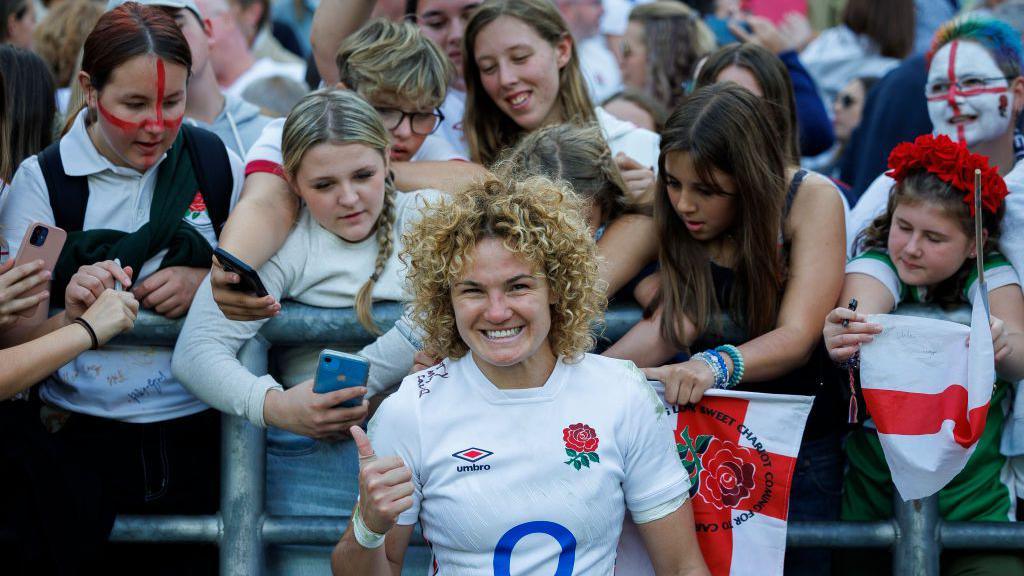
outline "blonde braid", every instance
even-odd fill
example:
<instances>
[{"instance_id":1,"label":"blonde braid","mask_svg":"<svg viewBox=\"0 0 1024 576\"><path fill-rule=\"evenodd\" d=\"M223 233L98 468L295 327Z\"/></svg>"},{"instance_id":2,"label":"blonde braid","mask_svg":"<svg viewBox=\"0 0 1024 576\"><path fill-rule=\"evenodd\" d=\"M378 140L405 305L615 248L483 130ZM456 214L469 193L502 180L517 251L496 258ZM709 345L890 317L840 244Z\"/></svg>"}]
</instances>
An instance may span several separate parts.
<instances>
[{"instance_id":1,"label":"blonde braid","mask_svg":"<svg viewBox=\"0 0 1024 576\"><path fill-rule=\"evenodd\" d=\"M372 313L372 292L375 285L380 278L394 248L394 243L392 235L395 219L395 191L392 178L389 176L386 181L383 207L377 223L377 232L378 254L376 259L373 273L356 294L355 306L357 317L360 323L367 331L376 336L382 335L382 331L375 323Z\"/></svg>"}]
</instances>

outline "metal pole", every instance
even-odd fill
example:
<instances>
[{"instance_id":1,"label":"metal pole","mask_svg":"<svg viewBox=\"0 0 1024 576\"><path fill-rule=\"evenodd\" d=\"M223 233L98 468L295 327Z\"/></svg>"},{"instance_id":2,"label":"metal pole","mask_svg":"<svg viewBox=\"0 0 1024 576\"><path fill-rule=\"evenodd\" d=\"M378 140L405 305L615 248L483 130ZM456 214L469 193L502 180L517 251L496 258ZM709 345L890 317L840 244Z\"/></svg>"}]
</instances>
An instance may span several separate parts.
<instances>
[{"instance_id":1,"label":"metal pole","mask_svg":"<svg viewBox=\"0 0 1024 576\"><path fill-rule=\"evenodd\" d=\"M265 457L265 432L239 417L224 415L222 428L221 487L221 516L223 524L223 538L220 544L220 575L225 576L257 576L263 573L264 559L261 526L264 509ZM257 337L247 342L239 354L239 361L254 374L261 375L267 373L267 358L268 344L263 338Z\"/></svg>"},{"instance_id":2,"label":"metal pole","mask_svg":"<svg viewBox=\"0 0 1024 576\"><path fill-rule=\"evenodd\" d=\"M936 495L923 499L903 502L898 494L894 494L894 508L897 527L897 537L893 552L893 573L902 576L939 576L939 557L941 549L938 538L940 521Z\"/></svg>"}]
</instances>

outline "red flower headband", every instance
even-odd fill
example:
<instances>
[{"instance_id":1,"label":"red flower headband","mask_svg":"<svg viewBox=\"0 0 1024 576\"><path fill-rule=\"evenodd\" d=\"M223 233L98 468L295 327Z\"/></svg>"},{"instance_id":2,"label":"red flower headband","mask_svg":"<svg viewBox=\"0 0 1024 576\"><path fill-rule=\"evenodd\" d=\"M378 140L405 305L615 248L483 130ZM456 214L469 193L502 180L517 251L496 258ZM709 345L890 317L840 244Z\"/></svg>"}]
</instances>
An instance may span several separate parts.
<instances>
[{"instance_id":1,"label":"red flower headband","mask_svg":"<svg viewBox=\"0 0 1024 576\"><path fill-rule=\"evenodd\" d=\"M898 182L902 181L907 174L918 169L923 169L956 188L967 192L962 200L969 206L971 216L975 216L974 191L974 169L981 169L982 199L983 210L995 215L1009 192L995 166L990 166L987 156L969 152L965 144L955 143L947 136L922 135L916 138L913 143L905 142L895 146L888 159L889 170L886 174Z\"/></svg>"}]
</instances>

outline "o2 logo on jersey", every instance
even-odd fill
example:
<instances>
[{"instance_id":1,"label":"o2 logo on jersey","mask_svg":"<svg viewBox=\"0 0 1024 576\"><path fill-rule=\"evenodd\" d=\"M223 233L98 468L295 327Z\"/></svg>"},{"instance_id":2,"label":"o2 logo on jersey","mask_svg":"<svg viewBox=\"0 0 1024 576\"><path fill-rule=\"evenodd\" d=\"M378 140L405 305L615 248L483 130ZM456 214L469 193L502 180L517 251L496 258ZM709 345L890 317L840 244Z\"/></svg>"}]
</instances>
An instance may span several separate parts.
<instances>
[{"instance_id":1,"label":"o2 logo on jersey","mask_svg":"<svg viewBox=\"0 0 1024 576\"><path fill-rule=\"evenodd\" d=\"M496 546L493 561L494 576L511 576L511 562L512 552L516 544L524 537L533 534L547 534L556 540L561 548L556 569L554 576L571 576L574 568L576 544L576 540L573 534L565 527L557 523L545 521L532 521L515 526L506 532L499 540Z\"/></svg>"}]
</instances>

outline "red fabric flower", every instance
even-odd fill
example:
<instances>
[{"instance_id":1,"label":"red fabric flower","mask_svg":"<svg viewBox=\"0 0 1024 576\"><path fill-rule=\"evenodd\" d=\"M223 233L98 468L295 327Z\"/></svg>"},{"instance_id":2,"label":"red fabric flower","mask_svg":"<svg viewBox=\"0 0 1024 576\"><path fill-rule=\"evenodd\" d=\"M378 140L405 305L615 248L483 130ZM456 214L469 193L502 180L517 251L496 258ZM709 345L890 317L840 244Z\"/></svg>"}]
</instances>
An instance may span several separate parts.
<instances>
[{"instance_id":1,"label":"red fabric flower","mask_svg":"<svg viewBox=\"0 0 1024 576\"><path fill-rule=\"evenodd\" d=\"M918 170L925 170L964 193L963 201L968 204L972 218L975 214L974 199L974 174L976 169L981 171L982 209L995 215L1003 203L1008 193L1006 186L996 167L990 165L987 156L971 153L964 143L955 143L946 135L921 135L912 143L907 142L897 145L890 154L888 164L890 169L886 174L898 182L902 181L907 175Z\"/></svg>"},{"instance_id":2,"label":"red fabric flower","mask_svg":"<svg viewBox=\"0 0 1024 576\"><path fill-rule=\"evenodd\" d=\"M571 424L568 428L563 429L563 438L566 448L576 451L577 453L588 452L593 452L597 450L599 443L599 439L594 429L589 426L582 423Z\"/></svg>"},{"instance_id":3,"label":"red fabric flower","mask_svg":"<svg viewBox=\"0 0 1024 576\"><path fill-rule=\"evenodd\" d=\"M750 496L755 487L755 464L756 456L749 449L739 446L732 442L715 439L701 458L705 476L700 486L699 493L703 500L719 509L734 508L744 499Z\"/></svg>"},{"instance_id":4,"label":"red fabric flower","mask_svg":"<svg viewBox=\"0 0 1024 576\"><path fill-rule=\"evenodd\" d=\"M206 205L203 197L201 192L197 191L188 209L192 212L201 212L206 210Z\"/></svg>"}]
</instances>

